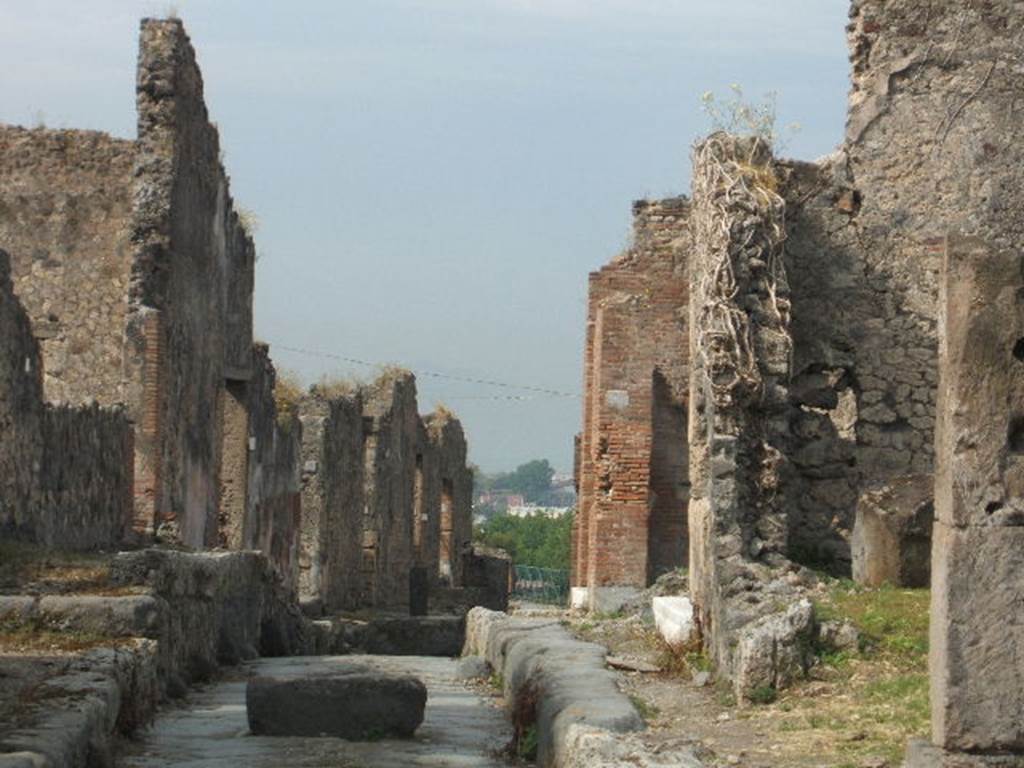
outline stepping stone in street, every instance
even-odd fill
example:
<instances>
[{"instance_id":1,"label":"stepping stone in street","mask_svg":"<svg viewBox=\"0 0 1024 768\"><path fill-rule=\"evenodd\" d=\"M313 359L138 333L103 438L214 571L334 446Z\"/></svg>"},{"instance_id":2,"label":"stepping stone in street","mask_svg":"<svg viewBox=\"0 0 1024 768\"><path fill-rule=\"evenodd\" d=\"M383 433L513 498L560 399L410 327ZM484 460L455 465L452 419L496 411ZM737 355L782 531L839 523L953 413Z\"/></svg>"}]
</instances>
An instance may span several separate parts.
<instances>
[{"instance_id":1,"label":"stepping stone in street","mask_svg":"<svg viewBox=\"0 0 1024 768\"><path fill-rule=\"evenodd\" d=\"M428 691L422 681L410 675L395 675L364 669L359 669L337 675L295 678L255 677L247 684L246 701L249 726L253 734L270 736L335 737L353 741L372 741L387 737L410 738L423 720Z\"/></svg>"}]
</instances>

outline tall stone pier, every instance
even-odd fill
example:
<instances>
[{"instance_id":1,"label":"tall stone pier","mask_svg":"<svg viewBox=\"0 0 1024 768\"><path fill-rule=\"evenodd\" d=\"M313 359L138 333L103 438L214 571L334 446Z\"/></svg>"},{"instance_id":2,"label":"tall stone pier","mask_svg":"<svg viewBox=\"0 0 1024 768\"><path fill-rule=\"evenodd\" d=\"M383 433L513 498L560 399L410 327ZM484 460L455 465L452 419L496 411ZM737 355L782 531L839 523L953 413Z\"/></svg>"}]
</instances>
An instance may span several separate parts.
<instances>
[{"instance_id":1,"label":"tall stone pier","mask_svg":"<svg viewBox=\"0 0 1024 768\"><path fill-rule=\"evenodd\" d=\"M935 523L933 537L931 636L930 641L932 744L914 743L910 750L910 766L961 766L1024 765L1024 628L1020 617L1024 593L1024 258L1019 251L974 237L947 237L941 287L940 342L940 378L936 440Z\"/></svg>"},{"instance_id":2,"label":"tall stone pier","mask_svg":"<svg viewBox=\"0 0 1024 768\"><path fill-rule=\"evenodd\" d=\"M785 493L787 472L788 394L791 354L789 289L783 259L785 201L777 194L774 162L768 143L759 137L742 138L716 132L696 148L693 203L694 251L690 264L690 356L692 363L689 430L691 497L689 508L690 554L690 587L705 645L720 674L731 682L740 701L757 688L781 688L806 669L805 651L813 622L812 606L795 589L786 553L787 533Z\"/></svg>"}]
</instances>

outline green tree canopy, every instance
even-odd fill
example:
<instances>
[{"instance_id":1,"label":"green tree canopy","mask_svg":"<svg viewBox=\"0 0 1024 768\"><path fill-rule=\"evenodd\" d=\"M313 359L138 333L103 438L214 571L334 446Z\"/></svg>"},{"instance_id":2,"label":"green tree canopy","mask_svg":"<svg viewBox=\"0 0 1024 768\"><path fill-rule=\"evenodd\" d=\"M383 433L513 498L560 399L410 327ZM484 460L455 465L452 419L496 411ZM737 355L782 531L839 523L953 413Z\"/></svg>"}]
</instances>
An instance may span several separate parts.
<instances>
[{"instance_id":1,"label":"green tree canopy","mask_svg":"<svg viewBox=\"0 0 1024 768\"><path fill-rule=\"evenodd\" d=\"M555 470L545 458L531 461L518 466L512 473L501 473L490 479L489 487L495 490L501 490L521 494L528 502L541 502L551 490L551 481Z\"/></svg>"},{"instance_id":2,"label":"green tree canopy","mask_svg":"<svg viewBox=\"0 0 1024 768\"><path fill-rule=\"evenodd\" d=\"M508 552L515 564L567 570L570 564L571 552L571 533L573 517L572 512L553 518L538 514L522 517L506 515L496 515L474 529L474 539L487 546L500 548Z\"/></svg>"}]
</instances>

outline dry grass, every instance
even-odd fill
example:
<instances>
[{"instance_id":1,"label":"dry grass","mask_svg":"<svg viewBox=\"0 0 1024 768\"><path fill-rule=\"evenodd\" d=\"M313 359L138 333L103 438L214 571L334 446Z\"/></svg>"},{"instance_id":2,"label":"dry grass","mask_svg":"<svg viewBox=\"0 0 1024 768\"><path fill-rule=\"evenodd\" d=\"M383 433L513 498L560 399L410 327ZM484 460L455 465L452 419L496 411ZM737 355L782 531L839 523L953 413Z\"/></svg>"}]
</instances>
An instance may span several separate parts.
<instances>
[{"instance_id":1,"label":"dry grass","mask_svg":"<svg viewBox=\"0 0 1024 768\"><path fill-rule=\"evenodd\" d=\"M397 379L414 376L412 371L397 364L384 364L378 367L377 372L376 381L380 383Z\"/></svg>"},{"instance_id":2,"label":"dry grass","mask_svg":"<svg viewBox=\"0 0 1024 768\"><path fill-rule=\"evenodd\" d=\"M738 169L755 187L769 191L774 193L778 193L780 183L773 164L754 164L739 162L735 164Z\"/></svg>"},{"instance_id":3,"label":"dry grass","mask_svg":"<svg viewBox=\"0 0 1024 768\"><path fill-rule=\"evenodd\" d=\"M316 393L328 400L340 399L354 396L365 384L362 380L355 376L323 375L312 388Z\"/></svg>"},{"instance_id":4,"label":"dry grass","mask_svg":"<svg viewBox=\"0 0 1024 768\"><path fill-rule=\"evenodd\" d=\"M96 633L73 630L57 630L34 621L25 623L11 622L0 622L0 653L9 654L50 653L76 653L101 647L111 647L126 643L126 639Z\"/></svg>"},{"instance_id":5,"label":"dry grass","mask_svg":"<svg viewBox=\"0 0 1024 768\"><path fill-rule=\"evenodd\" d=\"M98 553L79 553L55 551L30 543L8 540L0 540L0 590L9 592L20 591L35 593L73 593L114 595L132 593L134 589L113 586L109 583L111 554Z\"/></svg>"},{"instance_id":6,"label":"dry grass","mask_svg":"<svg viewBox=\"0 0 1024 768\"><path fill-rule=\"evenodd\" d=\"M305 389L300 378L296 373L286 370L282 370L277 373L274 389L274 399L277 415L278 424L283 427L289 427L294 419L298 417L300 403L305 393Z\"/></svg>"}]
</instances>

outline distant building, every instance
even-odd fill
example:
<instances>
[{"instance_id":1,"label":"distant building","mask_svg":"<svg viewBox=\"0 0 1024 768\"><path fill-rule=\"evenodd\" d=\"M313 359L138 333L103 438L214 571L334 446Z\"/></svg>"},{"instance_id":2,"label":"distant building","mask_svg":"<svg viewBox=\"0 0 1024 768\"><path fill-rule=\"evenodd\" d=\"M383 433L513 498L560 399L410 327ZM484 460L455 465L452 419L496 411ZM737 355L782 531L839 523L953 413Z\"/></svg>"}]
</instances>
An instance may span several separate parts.
<instances>
[{"instance_id":1,"label":"distant building","mask_svg":"<svg viewBox=\"0 0 1024 768\"><path fill-rule=\"evenodd\" d=\"M514 506L521 506L526 503L522 494L515 494L499 491L484 491L477 498L477 506L499 506L503 505L510 508Z\"/></svg>"},{"instance_id":2,"label":"distant building","mask_svg":"<svg viewBox=\"0 0 1024 768\"><path fill-rule=\"evenodd\" d=\"M573 507L565 506L540 506L533 504L523 504L508 507L507 514L514 517L524 518L534 515L541 515L552 519L560 517L570 512Z\"/></svg>"}]
</instances>

